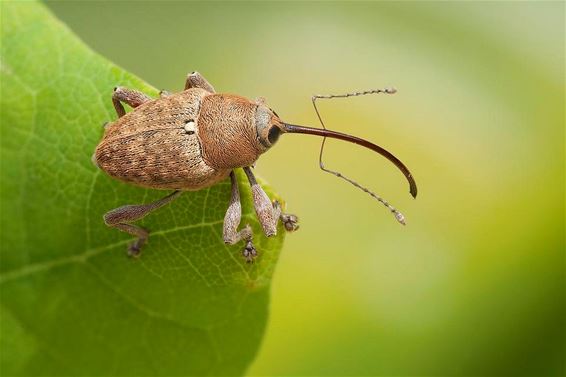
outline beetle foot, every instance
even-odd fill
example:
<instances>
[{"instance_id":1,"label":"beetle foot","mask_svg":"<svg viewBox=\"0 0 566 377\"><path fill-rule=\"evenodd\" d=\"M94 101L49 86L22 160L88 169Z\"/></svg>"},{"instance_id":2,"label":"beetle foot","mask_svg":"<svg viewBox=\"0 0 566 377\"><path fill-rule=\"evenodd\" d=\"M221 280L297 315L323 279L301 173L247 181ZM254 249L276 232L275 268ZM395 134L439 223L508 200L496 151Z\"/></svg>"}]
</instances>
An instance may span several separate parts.
<instances>
[{"instance_id":1,"label":"beetle foot","mask_svg":"<svg viewBox=\"0 0 566 377\"><path fill-rule=\"evenodd\" d=\"M254 246L251 240L250 241L246 241L246 245L244 249L242 250L242 254L245 259L247 263L253 263L255 258L258 256L257 251Z\"/></svg>"},{"instance_id":2,"label":"beetle foot","mask_svg":"<svg viewBox=\"0 0 566 377\"><path fill-rule=\"evenodd\" d=\"M145 242L145 239L138 239L130 244L128 247L128 256L132 257L133 258L137 258L141 255L141 250Z\"/></svg>"},{"instance_id":3,"label":"beetle foot","mask_svg":"<svg viewBox=\"0 0 566 377\"><path fill-rule=\"evenodd\" d=\"M274 200L272 204L275 212L279 212L279 217L281 220L286 230L286 231L291 232L295 231L299 229L298 218L297 216L292 214L288 214L281 212L281 206L279 202L280 201Z\"/></svg>"},{"instance_id":4,"label":"beetle foot","mask_svg":"<svg viewBox=\"0 0 566 377\"><path fill-rule=\"evenodd\" d=\"M286 214L282 213L280 217L282 222L284 225L285 229L289 232L293 232L299 229L298 217L296 215L290 214Z\"/></svg>"}]
</instances>

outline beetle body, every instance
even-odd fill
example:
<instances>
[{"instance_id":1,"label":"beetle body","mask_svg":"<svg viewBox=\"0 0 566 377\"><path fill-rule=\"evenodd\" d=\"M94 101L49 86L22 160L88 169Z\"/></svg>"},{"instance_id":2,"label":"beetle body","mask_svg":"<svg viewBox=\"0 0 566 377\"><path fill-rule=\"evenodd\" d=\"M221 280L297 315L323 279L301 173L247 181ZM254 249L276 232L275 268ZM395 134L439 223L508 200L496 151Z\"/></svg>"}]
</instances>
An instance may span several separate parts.
<instances>
[{"instance_id":1,"label":"beetle body","mask_svg":"<svg viewBox=\"0 0 566 377\"><path fill-rule=\"evenodd\" d=\"M277 117L261 103L257 103L240 96L211 93L201 88L191 88L182 92L145 102L114 122L107 124L103 138L96 149L94 159L96 164L109 175L123 181L145 187L157 189L197 190L211 186L226 178L234 168L253 165L261 153L267 150L267 146L261 142L257 133L258 127L265 127L265 121L277 122Z\"/></svg>"},{"instance_id":2,"label":"beetle body","mask_svg":"<svg viewBox=\"0 0 566 377\"><path fill-rule=\"evenodd\" d=\"M119 87L114 89L112 100L119 118L115 121L106 125L104 135L93 154L93 162L110 176L125 182L148 188L174 190L170 195L151 203L140 205L126 205L107 212L103 217L106 224L136 236L136 240L128 248L130 255L137 256L148 238L149 231L132 223L175 199L184 191L199 190L213 185L229 176L231 181L231 195L223 225L223 241L228 244L244 241L245 245L242 254L249 263L258 255L252 242L252 232L249 224L239 230L241 215L240 195L234 169L243 168L250 184L254 207L259 221L266 236L274 236L277 232L277 225L280 220L288 232L298 229L298 220L296 216L283 213L277 200L272 202L257 182L251 169L260 155L273 146L282 133L297 133L331 137L359 144L384 156L394 163L405 175L409 181L411 194L416 197L416 185L407 168L394 156L379 146L360 138L328 130L294 125L284 122L261 100L253 101L237 95L215 93L214 88L196 71L187 76L184 92L173 94L164 93L157 99L153 99L138 91ZM372 195L390 209L399 221L404 224L404 218L397 210L368 190L338 173L325 169L321 160L320 165L322 169L343 178ZM374 93L393 93L393 91L374 90L345 95L341 97ZM134 109L127 114L122 103L127 104Z\"/></svg>"}]
</instances>

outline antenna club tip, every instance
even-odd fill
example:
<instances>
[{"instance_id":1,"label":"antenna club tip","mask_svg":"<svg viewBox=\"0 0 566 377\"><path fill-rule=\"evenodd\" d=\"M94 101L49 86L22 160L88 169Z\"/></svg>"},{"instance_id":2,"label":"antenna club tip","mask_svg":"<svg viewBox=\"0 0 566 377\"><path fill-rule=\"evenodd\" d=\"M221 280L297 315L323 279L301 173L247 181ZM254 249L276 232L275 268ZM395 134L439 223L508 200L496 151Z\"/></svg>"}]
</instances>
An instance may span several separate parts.
<instances>
[{"instance_id":1,"label":"antenna club tip","mask_svg":"<svg viewBox=\"0 0 566 377\"><path fill-rule=\"evenodd\" d=\"M396 212L395 214L394 212L395 217L400 224L405 225L406 225L405 217L400 212Z\"/></svg>"},{"instance_id":2,"label":"antenna club tip","mask_svg":"<svg viewBox=\"0 0 566 377\"><path fill-rule=\"evenodd\" d=\"M385 92L389 94L393 94L397 93L397 89L393 87L392 87L385 89Z\"/></svg>"}]
</instances>

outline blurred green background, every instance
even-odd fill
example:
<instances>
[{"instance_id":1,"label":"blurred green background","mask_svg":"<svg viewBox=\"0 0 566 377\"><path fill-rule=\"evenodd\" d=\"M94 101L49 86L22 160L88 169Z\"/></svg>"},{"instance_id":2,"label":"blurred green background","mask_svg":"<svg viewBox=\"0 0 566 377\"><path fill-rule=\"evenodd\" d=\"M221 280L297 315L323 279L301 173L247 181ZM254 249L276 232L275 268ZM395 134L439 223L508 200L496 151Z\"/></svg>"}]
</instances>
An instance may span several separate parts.
<instances>
[{"instance_id":1,"label":"blurred green background","mask_svg":"<svg viewBox=\"0 0 566 377\"><path fill-rule=\"evenodd\" d=\"M270 321L262 348L248 374L258 375L563 375L565 350L564 125L564 2L272 3L48 2L49 7L95 50L159 88L181 91L186 73L198 69L218 90L252 97L263 96L285 121L318 126L309 96L394 85L399 91L395 96L374 96L320 103L327 127L367 138L389 149L408 165L419 183L419 197L411 199L405 179L389 162L361 148L334 141L328 143L326 163L381 194L404 213L409 224L402 228L386 210L362 192L318 169L319 138L286 134L275 148L260 159L257 169L288 202L288 209L301 217L301 230L288 237L273 282Z\"/></svg>"}]
</instances>

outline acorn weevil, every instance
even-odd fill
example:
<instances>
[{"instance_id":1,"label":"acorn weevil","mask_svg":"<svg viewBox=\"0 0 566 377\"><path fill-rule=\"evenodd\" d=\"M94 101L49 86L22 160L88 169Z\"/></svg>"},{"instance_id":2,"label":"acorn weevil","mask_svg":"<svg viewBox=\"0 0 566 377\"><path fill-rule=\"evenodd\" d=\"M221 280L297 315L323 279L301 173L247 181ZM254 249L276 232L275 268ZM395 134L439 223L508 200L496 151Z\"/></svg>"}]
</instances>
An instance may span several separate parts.
<instances>
[{"instance_id":1,"label":"acorn weevil","mask_svg":"<svg viewBox=\"0 0 566 377\"><path fill-rule=\"evenodd\" d=\"M379 153L395 164L409 181L411 195L416 198L417 188L412 175L403 163L386 150L366 140L326 129L316 105L316 99L348 97L376 93L395 94L395 89L379 89L341 95L313 96L312 100L315 110L323 128L306 127L283 122L275 112L260 99L253 101L238 95L217 93L204 77L196 71L187 76L185 90L179 93L172 94L162 91L159 99L153 99L138 91L121 87L114 88L112 101L119 118L105 126L104 136L96 148L93 161L97 166L113 178L142 187L174 191L161 199L145 205L126 205L107 212L104 216L105 224L138 237L128 248L130 256L137 256L149 235L148 230L131 223L162 207L176 198L184 191L195 191L211 186L229 177L231 181L231 196L224 220L223 237L225 243L230 244L244 241L243 257L250 263L258 254L252 242L252 232L249 225L238 231L241 218L241 208L239 191L234 169L243 168L250 184L256 214L266 236L276 235L278 221L282 221L285 229L290 232L298 229L298 218L294 215L283 213L277 200L272 202L257 182L251 169L259 156L273 146L283 132L315 135L323 137L319 160L320 168L345 180L368 193L388 208L400 223L405 224L403 215L377 195L338 172L327 169L321 160L326 136L358 144ZM129 105L133 110L127 114L122 103Z\"/></svg>"}]
</instances>

